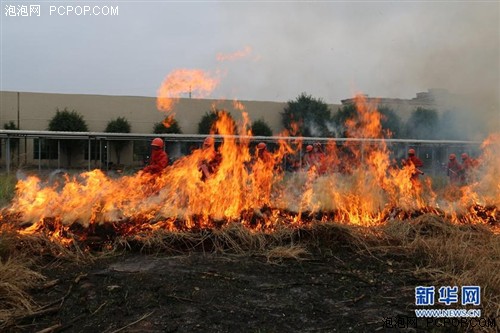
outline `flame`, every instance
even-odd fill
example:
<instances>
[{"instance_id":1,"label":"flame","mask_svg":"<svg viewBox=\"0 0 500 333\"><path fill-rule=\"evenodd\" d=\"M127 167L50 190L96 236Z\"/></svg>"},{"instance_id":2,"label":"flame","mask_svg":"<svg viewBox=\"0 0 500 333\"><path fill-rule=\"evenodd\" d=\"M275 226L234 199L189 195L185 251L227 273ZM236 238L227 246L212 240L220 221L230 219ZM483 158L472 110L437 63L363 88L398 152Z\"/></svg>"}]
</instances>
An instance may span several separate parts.
<instances>
[{"instance_id":1,"label":"flame","mask_svg":"<svg viewBox=\"0 0 500 333\"><path fill-rule=\"evenodd\" d=\"M479 166L474 171L474 182L456 189L453 196L444 196L434 192L430 178L422 175L418 181L412 177L416 170L413 165L403 165L392 159L386 139L391 135L382 130L381 117L375 103L367 103L362 95L355 98L357 115L345 123L349 137L343 142L329 142L326 146L326 155L318 165L307 170L288 174L283 172L282 162L289 154L299 154L302 146L302 138L291 141L285 132L272 149L263 152L256 150L250 136L250 121L242 103L234 101L234 108L242 112L242 120L235 131L234 122L228 113L221 112L215 125L213 137L216 144L205 146L178 160L157 177L142 173L111 179L98 170L82 173L51 184L33 176L17 183L15 196L11 204L0 216L2 223L20 214L9 223L18 224L24 234L35 233L49 230L52 238L70 241L70 233L77 229L90 231L111 228L117 233L132 233L144 230L188 230L198 228L213 228L233 222L258 230L272 231L281 226L296 227L310 223L311 216L324 215L317 220L332 219L339 222L368 226L380 224L392 218L405 218L417 212L430 212L446 216L456 223L474 223L491 224L497 231L500 218L500 135L492 135L483 143ZM207 163L213 168L207 177L202 177L202 166ZM359 141L360 137L373 141Z\"/></svg>"},{"instance_id":2,"label":"flame","mask_svg":"<svg viewBox=\"0 0 500 333\"><path fill-rule=\"evenodd\" d=\"M157 92L157 109L166 113L166 119L163 124L168 128L172 123L175 113L173 112L174 106L178 101L182 94L189 93L190 97L201 98L207 97L217 86L219 84L219 80L216 76L212 77L212 75L201 70L193 69L177 69L167 75Z\"/></svg>"},{"instance_id":3,"label":"flame","mask_svg":"<svg viewBox=\"0 0 500 333\"><path fill-rule=\"evenodd\" d=\"M249 46L245 46L243 50L240 50L233 53L228 54L218 53L216 56L216 60L220 62L227 61L232 61L247 57L252 53L252 48Z\"/></svg>"}]
</instances>

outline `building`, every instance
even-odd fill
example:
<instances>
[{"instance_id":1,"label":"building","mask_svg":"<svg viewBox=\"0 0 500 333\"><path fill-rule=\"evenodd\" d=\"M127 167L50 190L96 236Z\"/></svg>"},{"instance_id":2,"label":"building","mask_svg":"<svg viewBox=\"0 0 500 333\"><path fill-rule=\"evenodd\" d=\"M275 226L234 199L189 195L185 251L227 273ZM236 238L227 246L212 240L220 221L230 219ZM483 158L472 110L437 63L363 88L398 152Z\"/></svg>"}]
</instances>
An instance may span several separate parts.
<instances>
[{"instance_id":1,"label":"building","mask_svg":"<svg viewBox=\"0 0 500 333\"><path fill-rule=\"evenodd\" d=\"M104 132L108 122L119 117L124 117L130 122L132 133L153 134L153 125L165 119L165 114L157 110L155 97L64 94L1 91L0 96L0 127L12 121L20 130L46 130L49 122L58 109L74 110L83 116L91 132ZM237 122L242 120L242 114L232 101L222 100L180 98L175 106L175 116L184 134L196 134L199 121L205 113L215 108L229 111ZM60 150L53 148L43 139L21 139L11 160L15 166L41 165L49 167L57 167L61 165ZM281 114L287 102L245 101L239 101L251 120L263 119L270 126L274 134L280 133L283 129L281 121ZM116 163L117 157L112 148L113 143L104 143L104 155L102 142L95 142L72 155L72 166L85 168L92 163L93 168L100 166L104 163ZM404 120L416 107L430 107L436 104L433 91L426 93L419 93L416 98L410 100L383 98L377 98L380 104L388 106L400 114ZM139 166L143 162L144 154L148 150L147 139L127 144L121 154L121 163L125 165ZM182 153L180 145L169 145L169 154L174 157ZM329 104L331 111L335 112L343 105L352 102L352 99L346 99L340 104ZM5 142L3 142L1 151L0 164L5 166Z\"/></svg>"},{"instance_id":2,"label":"building","mask_svg":"<svg viewBox=\"0 0 500 333\"><path fill-rule=\"evenodd\" d=\"M411 99L388 98L372 97L365 95L365 98L368 103L375 103L380 107L386 107L395 111L401 118L404 121L408 120L412 112L418 108L433 109L441 113L448 110L457 108L461 105L459 96L454 95L443 89L430 89L426 92L420 92L415 95L417 96ZM341 100L342 105L346 105L354 103L354 98Z\"/></svg>"}]
</instances>

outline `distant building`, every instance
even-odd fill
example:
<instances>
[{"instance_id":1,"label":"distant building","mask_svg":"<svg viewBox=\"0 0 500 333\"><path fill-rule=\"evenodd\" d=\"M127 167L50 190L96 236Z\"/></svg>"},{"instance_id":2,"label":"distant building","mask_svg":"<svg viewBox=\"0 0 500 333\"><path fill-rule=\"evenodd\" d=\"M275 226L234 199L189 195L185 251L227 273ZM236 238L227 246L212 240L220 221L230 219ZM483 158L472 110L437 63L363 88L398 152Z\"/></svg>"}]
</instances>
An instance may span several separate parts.
<instances>
[{"instance_id":1,"label":"distant building","mask_svg":"<svg viewBox=\"0 0 500 333\"><path fill-rule=\"evenodd\" d=\"M131 123L131 133L153 133L154 124L163 120L166 115L157 109L155 97L61 94L22 92L10 92L2 91L0 95L0 127L12 121L22 130L46 130L50 119L55 115L57 109L75 110L83 116L91 132L103 132L108 122L119 117L124 117ZM233 105L233 101L223 100L180 98L174 108L175 116L184 134L197 134L198 124L204 114L213 109L224 109L230 112L237 122L242 120L242 114ZM38 165L40 156L43 166L56 167L61 161L61 157L45 142L39 145L38 140L25 139L19 144L12 162L16 165ZM418 107L439 108L439 97L445 93L439 90L429 90L428 92L418 93L416 98L410 100L386 98L368 98L393 109L404 120L408 118L412 111ZM282 131L281 113L286 106L286 102L240 101L251 120L263 119L269 125L275 135ZM121 162L125 165L139 166L142 162L144 155L149 148L146 141L135 141L124 148L121 155ZM92 166L96 167L105 162L116 163L116 157L112 148L105 152L103 158L102 147L92 146L91 151ZM80 152L75 152L72 156L72 165L83 168L88 165L89 150L88 145ZM341 104L329 104L333 114L342 106L353 102L353 99L344 99ZM5 142L2 142L0 153L0 169L5 166ZM172 156L181 153L178 147L169 147Z\"/></svg>"},{"instance_id":2,"label":"distant building","mask_svg":"<svg viewBox=\"0 0 500 333\"><path fill-rule=\"evenodd\" d=\"M411 99L388 98L380 97L369 97L369 95L365 95L366 101L370 103L371 102L377 103L378 107L386 107L392 109L400 116L403 121L406 121L414 110L418 108L434 109L438 112L443 112L451 109L459 103L459 98L444 89L430 89L426 92L418 92L415 97ZM354 103L355 99L353 97L348 99L341 100L342 105L348 105Z\"/></svg>"}]
</instances>

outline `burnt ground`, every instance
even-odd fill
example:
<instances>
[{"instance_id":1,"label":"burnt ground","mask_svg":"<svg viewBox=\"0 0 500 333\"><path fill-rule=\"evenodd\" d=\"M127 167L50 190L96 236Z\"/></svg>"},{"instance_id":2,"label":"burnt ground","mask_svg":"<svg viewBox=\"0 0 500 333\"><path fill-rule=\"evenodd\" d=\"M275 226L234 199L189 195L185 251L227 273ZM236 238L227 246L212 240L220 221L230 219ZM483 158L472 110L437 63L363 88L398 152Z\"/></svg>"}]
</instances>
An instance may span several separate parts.
<instances>
[{"instance_id":1,"label":"burnt ground","mask_svg":"<svg viewBox=\"0 0 500 333\"><path fill-rule=\"evenodd\" d=\"M377 256L362 254L348 247L341 247L337 251L307 257L302 260L291 259L272 262L262 256L192 253L178 256L155 254L126 253L84 264L73 262L52 260L46 263L42 271L51 283L31 293L39 305L48 305L33 315L18 319L8 332L309 332L449 332L450 330L431 329L421 323L409 329L401 329L409 323L397 324L397 319L406 321L414 308L414 287L423 283L432 286L429 281L420 281L414 277L415 263L411 263L405 255ZM390 322L385 320L392 317L393 328L388 328Z\"/></svg>"}]
</instances>

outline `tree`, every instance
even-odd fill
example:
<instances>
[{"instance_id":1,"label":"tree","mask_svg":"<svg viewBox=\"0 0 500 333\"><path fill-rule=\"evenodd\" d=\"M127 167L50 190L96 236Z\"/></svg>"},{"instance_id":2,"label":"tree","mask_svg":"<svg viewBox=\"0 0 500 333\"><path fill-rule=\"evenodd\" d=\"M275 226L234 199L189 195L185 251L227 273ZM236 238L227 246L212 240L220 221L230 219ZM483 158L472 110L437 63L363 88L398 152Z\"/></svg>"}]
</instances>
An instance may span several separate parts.
<instances>
[{"instance_id":1,"label":"tree","mask_svg":"<svg viewBox=\"0 0 500 333\"><path fill-rule=\"evenodd\" d=\"M153 127L153 133L158 134L180 134L183 132L182 131L177 121L178 120L173 119L171 120L167 118L164 118L166 119L162 122L155 123ZM165 122L168 120L170 122L169 127L165 126Z\"/></svg>"},{"instance_id":2,"label":"tree","mask_svg":"<svg viewBox=\"0 0 500 333\"><path fill-rule=\"evenodd\" d=\"M66 108L63 110L56 109L56 113L53 118L49 121L48 130L51 131L82 132L87 132L88 128L83 116L78 113L74 110L70 111ZM81 148L84 141L78 140L68 139L70 140L61 140L61 149L66 155L68 160L68 166L71 166L71 158L73 150Z\"/></svg>"},{"instance_id":3,"label":"tree","mask_svg":"<svg viewBox=\"0 0 500 333\"><path fill-rule=\"evenodd\" d=\"M109 121L106 127L105 132L110 133L130 133L131 129L131 126L127 119L123 117L118 117L117 119ZM129 141L121 140L112 140L113 144L117 158L117 164L121 164L121 153L126 145L130 142Z\"/></svg>"},{"instance_id":4,"label":"tree","mask_svg":"<svg viewBox=\"0 0 500 333\"><path fill-rule=\"evenodd\" d=\"M230 113L224 110L213 110L205 113L198 124L198 134L219 134L219 130L215 128L215 124L220 117L224 115L228 117L233 124L233 133L237 132L236 131L236 123L232 117Z\"/></svg>"},{"instance_id":5,"label":"tree","mask_svg":"<svg viewBox=\"0 0 500 333\"><path fill-rule=\"evenodd\" d=\"M260 119L253 122L251 128L252 134L255 136L271 136L273 135L272 131L270 127L264 120Z\"/></svg>"},{"instance_id":6,"label":"tree","mask_svg":"<svg viewBox=\"0 0 500 333\"><path fill-rule=\"evenodd\" d=\"M337 136L342 137L347 137L347 132L346 134L347 129L345 125L348 119L354 119L358 117L358 113L355 104L347 104L338 109L338 111L334 113L332 117L332 121L337 131Z\"/></svg>"},{"instance_id":7,"label":"tree","mask_svg":"<svg viewBox=\"0 0 500 333\"><path fill-rule=\"evenodd\" d=\"M291 135L300 136L330 136L331 134L327 127L331 119L330 110L327 104L320 99L313 98L312 96L303 93L294 100L288 101L283 113L281 113L283 127L289 131Z\"/></svg>"},{"instance_id":8,"label":"tree","mask_svg":"<svg viewBox=\"0 0 500 333\"><path fill-rule=\"evenodd\" d=\"M436 110L418 107L410 116L410 117L406 123L405 137L411 139L437 139L440 135L438 130L439 124L439 116Z\"/></svg>"},{"instance_id":9,"label":"tree","mask_svg":"<svg viewBox=\"0 0 500 333\"><path fill-rule=\"evenodd\" d=\"M378 110L382 116L381 121L382 128L385 130L389 130L391 134L391 138L400 138L404 131L404 127L400 117L396 113L395 111L388 107L380 107Z\"/></svg>"},{"instance_id":10,"label":"tree","mask_svg":"<svg viewBox=\"0 0 500 333\"><path fill-rule=\"evenodd\" d=\"M393 139L400 136L404 129L404 126L402 125L400 117L391 109L383 106L377 109L378 112L381 116L380 122L383 130L389 130ZM351 119L358 120L359 114L355 104L347 104L341 108L332 116L332 120L334 124L339 136L346 137L347 135L346 120Z\"/></svg>"}]
</instances>

